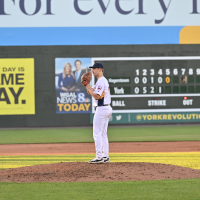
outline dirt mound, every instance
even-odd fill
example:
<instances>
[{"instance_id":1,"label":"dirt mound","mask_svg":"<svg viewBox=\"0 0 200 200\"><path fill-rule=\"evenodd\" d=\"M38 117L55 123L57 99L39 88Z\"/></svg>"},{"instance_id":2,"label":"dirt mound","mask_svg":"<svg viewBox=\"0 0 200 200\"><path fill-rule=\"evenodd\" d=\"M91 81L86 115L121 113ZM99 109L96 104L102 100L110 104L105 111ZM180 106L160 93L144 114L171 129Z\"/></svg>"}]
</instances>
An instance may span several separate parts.
<instances>
[{"instance_id":1,"label":"dirt mound","mask_svg":"<svg viewBox=\"0 0 200 200\"><path fill-rule=\"evenodd\" d=\"M9 169L0 170L0 182L86 182L109 181L132 181L153 180L176 179L200 178L200 170L191 169L177 166L164 164L146 163L121 163L99 164L90 164L83 162L73 162L71 163L67 162L65 163L61 163L42 165L33 166Z\"/></svg>"}]
</instances>

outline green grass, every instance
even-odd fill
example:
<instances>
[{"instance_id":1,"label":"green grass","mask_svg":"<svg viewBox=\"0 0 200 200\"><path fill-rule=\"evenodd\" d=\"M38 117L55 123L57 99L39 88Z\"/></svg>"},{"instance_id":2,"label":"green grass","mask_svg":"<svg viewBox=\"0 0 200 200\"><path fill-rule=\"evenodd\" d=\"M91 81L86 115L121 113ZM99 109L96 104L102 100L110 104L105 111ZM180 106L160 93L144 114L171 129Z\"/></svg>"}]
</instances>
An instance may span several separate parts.
<instances>
[{"instance_id":1,"label":"green grass","mask_svg":"<svg viewBox=\"0 0 200 200\"><path fill-rule=\"evenodd\" d=\"M200 152L187 152L183 153L182 152L178 153L129 153L117 154L112 153L110 154L110 158L112 162L138 162L157 163L168 164L191 168L196 169L200 169ZM0 169L13 168L36 165L45 164L64 162L86 162L92 158L95 157L95 154L72 154L70 155L56 155L34 156L0 156Z\"/></svg>"},{"instance_id":2,"label":"green grass","mask_svg":"<svg viewBox=\"0 0 200 200\"><path fill-rule=\"evenodd\" d=\"M120 142L143 141L200 141L200 126L159 126L157 127L109 127L108 132L109 142ZM57 129L53 128L51 129L26 129L18 130L20 129L12 130L0 130L0 144L23 144L32 143L62 143L85 142L93 142L92 128L69 128Z\"/></svg>"},{"instance_id":3,"label":"green grass","mask_svg":"<svg viewBox=\"0 0 200 200\"><path fill-rule=\"evenodd\" d=\"M158 181L124 182L97 182L93 183L89 182L63 183L0 183L0 200L14 200L18 199L39 200L37 199L44 200L66 199L91 200L96 200L100 199L111 200L116 200L120 199L125 200L135 199L154 200L200 200L200 179L187 179L185 180L166 180Z\"/></svg>"}]
</instances>

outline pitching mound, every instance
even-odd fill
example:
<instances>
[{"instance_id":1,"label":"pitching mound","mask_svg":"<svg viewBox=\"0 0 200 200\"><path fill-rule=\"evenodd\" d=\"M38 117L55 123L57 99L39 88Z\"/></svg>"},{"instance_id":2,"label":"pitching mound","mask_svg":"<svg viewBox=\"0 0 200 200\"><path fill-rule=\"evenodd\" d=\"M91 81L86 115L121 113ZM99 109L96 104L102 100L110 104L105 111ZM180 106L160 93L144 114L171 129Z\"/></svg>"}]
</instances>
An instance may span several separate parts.
<instances>
[{"instance_id":1,"label":"pitching mound","mask_svg":"<svg viewBox=\"0 0 200 200\"><path fill-rule=\"evenodd\" d=\"M9 169L0 170L0 182L86 182L109 181L132 181L153 180L176 179L200 178L200 170L191 169L177 166L164 164L146 163L121 163L99 164L90 164L83 162L74 162L72 163L60 163L34 166Z\"/></svg>"}]
</instances>

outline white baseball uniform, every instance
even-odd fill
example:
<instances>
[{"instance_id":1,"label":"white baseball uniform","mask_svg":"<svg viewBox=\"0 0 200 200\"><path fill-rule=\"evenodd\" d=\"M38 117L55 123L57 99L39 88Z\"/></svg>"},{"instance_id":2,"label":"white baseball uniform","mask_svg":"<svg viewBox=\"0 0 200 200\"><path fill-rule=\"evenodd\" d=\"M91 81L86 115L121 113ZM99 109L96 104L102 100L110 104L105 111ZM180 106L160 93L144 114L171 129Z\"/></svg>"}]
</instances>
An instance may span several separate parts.
<instances>
[{"instance_id":1,"label":"white baseball uniform","mask_svg":"<svg viewBox=\"0 0 200 200\"><path fill-rule=\"evenodd\" d=\"M95 94L99 94L100 95L100 99L98 100L94 100L94 105L96 108L96 110L93 121L93 136L95 143L96 153L96 157L108 157L109 149L108 139L107 134L107 130L109 119L112 113L112 109L110 105L111 101L109 85L107 79L104 77L100 77L93 88Z\"/></svg>"}]
</instances>

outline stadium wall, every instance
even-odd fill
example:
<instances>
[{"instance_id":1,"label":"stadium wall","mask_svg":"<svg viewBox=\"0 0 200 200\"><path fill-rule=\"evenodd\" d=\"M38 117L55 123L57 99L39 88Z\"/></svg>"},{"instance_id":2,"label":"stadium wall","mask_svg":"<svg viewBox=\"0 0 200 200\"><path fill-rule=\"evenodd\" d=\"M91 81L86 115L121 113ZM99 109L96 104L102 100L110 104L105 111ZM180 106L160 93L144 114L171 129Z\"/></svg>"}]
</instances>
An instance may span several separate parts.
<instances>
[{"instance_id":1,"label":"stadium wall","mask_svg":"<svg viewBox=\"0 0 200 200\"><path fill-rule=\"evenodd\" d=\"M177 45L108 45L74 46L0 46L0 58L34 58L34 64L35 96L35 114L6 115L6 114L0 115L0 127L56 127L89 126L90 125L90 113L85 113L77 114L79 113L65 114L56 114L55 73L55 58L75 58L82 57L80 58L103 57L132 57L171 56L200 56L200 44L179 44Z\"/></svg>"}]
</instances>

